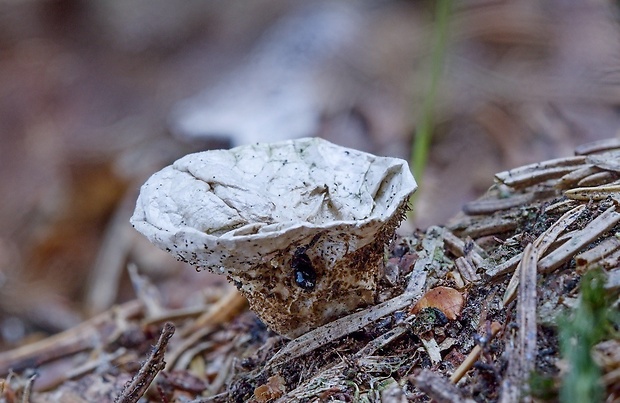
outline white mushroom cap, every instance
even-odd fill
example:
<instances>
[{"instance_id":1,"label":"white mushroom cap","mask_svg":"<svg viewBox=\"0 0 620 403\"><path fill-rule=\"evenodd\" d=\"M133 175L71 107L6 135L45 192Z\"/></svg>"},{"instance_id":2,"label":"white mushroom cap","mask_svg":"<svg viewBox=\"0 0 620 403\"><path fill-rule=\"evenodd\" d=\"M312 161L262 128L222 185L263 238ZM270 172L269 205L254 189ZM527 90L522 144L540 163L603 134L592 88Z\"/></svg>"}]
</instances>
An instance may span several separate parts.
<instances>
[{"instance_id":1,"label":"white mushroom cap","mask_svg":"<svg viewBox=\"0 0 620 403\"><path fill-rule=\"evenodd\" d=\"M317 137L275 143L243 146L227 150L215 150L188 155L153 175L142 187L131 223L156 245L192 265L228 275L248 298L252 307L271 328L285 335L295 336L360 306L373 303L377 265L377 247L368 245L379 244L381 255L384 245L401 219L408 199L417 187L405 160L385 158L338 146ZM370 262L351 264L350 259L367 260L373 255Z\"/></svg>"}]
</instances>

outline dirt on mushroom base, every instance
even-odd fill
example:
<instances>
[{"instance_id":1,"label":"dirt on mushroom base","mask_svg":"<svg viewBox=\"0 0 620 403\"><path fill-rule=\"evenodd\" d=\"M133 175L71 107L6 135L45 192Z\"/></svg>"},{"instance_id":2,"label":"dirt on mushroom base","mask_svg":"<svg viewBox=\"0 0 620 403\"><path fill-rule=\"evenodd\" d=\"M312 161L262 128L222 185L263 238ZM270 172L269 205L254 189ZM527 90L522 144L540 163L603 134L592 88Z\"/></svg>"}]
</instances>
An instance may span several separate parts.
<instances>
[{"instance_id":1,"label":"dirt on mushroom base","mask_svg":"<svg viewBox=\"0 0 620 403\"><path fill-rule=\"evenodd\" d=\"M166 316L179 328L164 357L168 364L146 395L150 402L183 398L201 401L368 401L391 400L497 401L501 398L517 398L521 390L540 399L557 399L562 371L568 371L568 362L561 359L557 317L579 306L581 276L602 267L607 279L605 285L612 307L618 304L620 247L616 234L620 231L616 181L620 178L615 154L604 153L609 148L620 148L620 141L583 152L583 157L550 161L498 174L498 181L484 197L464 207L466 212L442 227L433 227L393 241L379 283L383 317L370 308L351 314L342 327L322 326L312 336L288 342L262 325L253 313L231 311L223 326L197 325L199 318ZM146 299L124 307L90 325L102 343L86 349L82 364L99 370L91 374L86 371L44 393L32 393L32 402L70 397L112 400L121 390L107 387L106 379L125 380L138 372L140 364L149 353L162 323L148 313ZM594 346L609 401L619 398L616 370L620 365L617 338L610 332ZM452 303L435 298L414 316L409 312L426 291L441 287L457 290L465 297L465 304L451 321L445 311ZM39 355L12 354L13 367L20 371L36 362L62 360L44 355L42 348ZM22 395L27 389L27 374L20 372L4 385ZM378 318L370 323L357 320L373 316ZM113 371L103 370L114 361ZM403 300L409 291L416 294ZM8 363L6 353L0 363ZM66 346L70 335L63 335Z\"/></svg>"}]
</instances>

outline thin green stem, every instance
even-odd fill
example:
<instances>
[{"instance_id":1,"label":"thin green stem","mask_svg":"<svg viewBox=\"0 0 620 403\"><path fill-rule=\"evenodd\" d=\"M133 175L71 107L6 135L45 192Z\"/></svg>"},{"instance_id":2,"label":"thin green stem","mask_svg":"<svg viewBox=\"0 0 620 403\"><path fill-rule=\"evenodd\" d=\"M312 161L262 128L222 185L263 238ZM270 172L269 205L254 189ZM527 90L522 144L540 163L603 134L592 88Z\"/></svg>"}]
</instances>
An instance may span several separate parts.
<instances>
[{"instance_id":1,"label":"thin green stem","mask_svg":"<svg viewBox=\"0 0 620 403\"><path fill-rule=\"evenodd\" d=\"M436 5L436 18L434 30L434 43L431 64L432 71L428 93L424 100L415 136L411 157L413 172L419 183L421 182L427 162L430 144L433 131L434 117L434 111L439 83L443 70L443 65L446 52L448 32L448 24L451 7L451 0L437 0Z\"/></svg>"}]
</instances>

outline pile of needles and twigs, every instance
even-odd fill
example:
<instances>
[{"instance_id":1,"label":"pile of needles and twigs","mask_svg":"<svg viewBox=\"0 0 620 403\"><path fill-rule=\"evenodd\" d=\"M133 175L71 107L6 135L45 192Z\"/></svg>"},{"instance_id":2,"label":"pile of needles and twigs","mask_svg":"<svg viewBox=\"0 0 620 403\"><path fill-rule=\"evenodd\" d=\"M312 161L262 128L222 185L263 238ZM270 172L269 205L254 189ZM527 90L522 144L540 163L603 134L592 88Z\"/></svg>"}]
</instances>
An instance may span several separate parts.
<instances>
[{"instance_id":1,"label":"pile of needles and twigs","mask_svg":"<svg viewBox=\"0 0 620 403\"><path fill-rule=\"evenodd\" d=\"M164 402L289 401L336 401L375 402L438 401L442 402L483 401L513 402L522 399L580 401L580 396L607 401L620 400L620 346L618 310L620 283L620 141L615 139L581 146L574 156L525 166L496 174L496 182L483 197L466 205L461 214L444 226L436 226L395 239L385 257L377 304L318 328L290 342L267 329L246 307L234 288L204 310L178 311L165 309L148 280L131 270L138 298L56 336L0 354L0 401L160 401Z\"/></svg>"}]
</instances>

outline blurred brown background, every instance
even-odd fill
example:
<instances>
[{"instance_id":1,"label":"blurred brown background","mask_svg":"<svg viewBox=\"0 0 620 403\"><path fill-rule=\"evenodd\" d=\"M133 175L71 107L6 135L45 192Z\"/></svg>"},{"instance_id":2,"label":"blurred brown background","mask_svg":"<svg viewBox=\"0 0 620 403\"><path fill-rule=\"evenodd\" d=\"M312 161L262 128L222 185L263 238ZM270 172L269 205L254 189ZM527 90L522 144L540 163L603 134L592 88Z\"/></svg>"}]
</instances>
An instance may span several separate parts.
<instances>
[{"instance_id":1,"label":"blurred brown background","mask_svg":"<svg viewBox=\"0 0 620 403\"><path fill-rule=\"evenodd\" d=\"M318 135L345 146L409 159L412 140L431 76L435 1L345 1L243 0L238 1L90 0L0 1L0 345L2 349L69 327L117 302L134 297L126 272L126 262L133 262L158 285L170 306L186 306L215 297L205 285L226 280L195 272L154 249L127 224L139 188L148 175L189 152L254 142ZM414 224L423 227L444 222L492 184L492 173L527 163L571 154L574 145L618 135L620 94L618 3L608 1L566 0L455 2L450 16L448 44L437 99L429 163L418 196Z\"/></svg>"}]
</instances>

